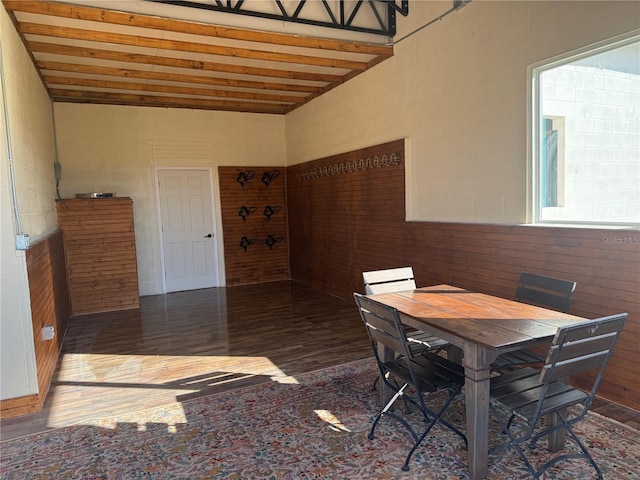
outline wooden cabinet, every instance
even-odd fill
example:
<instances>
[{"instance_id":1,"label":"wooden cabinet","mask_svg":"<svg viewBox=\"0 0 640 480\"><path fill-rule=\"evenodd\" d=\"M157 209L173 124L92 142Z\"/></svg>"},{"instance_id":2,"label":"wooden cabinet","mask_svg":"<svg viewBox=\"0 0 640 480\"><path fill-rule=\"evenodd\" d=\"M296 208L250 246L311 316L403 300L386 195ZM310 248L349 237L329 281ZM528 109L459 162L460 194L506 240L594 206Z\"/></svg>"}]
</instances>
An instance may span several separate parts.
<instances>
[{"instance_id":1,"label":"wooden cabinet","mask_svg":"<svg viewBox=\"0 0 640 480\"><path fill-rule=\"evenodd\" d=\"M133 201L127 197L115 197L111 198L58 200L56 204L59 228L63 231L68 285L72 315L78 315L135 308L139 308L138 280L133 215Z\"/></svg>"}]
</instances>

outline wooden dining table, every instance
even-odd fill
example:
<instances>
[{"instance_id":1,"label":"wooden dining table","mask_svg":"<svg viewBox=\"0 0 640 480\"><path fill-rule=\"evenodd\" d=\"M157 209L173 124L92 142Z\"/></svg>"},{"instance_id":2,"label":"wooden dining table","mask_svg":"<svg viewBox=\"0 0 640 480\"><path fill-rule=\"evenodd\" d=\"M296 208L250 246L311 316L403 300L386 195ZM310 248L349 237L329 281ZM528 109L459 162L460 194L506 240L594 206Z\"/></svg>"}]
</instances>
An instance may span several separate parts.
<instances>
[{"instance_id":1,"label":"wooden dining table","mask_svg":"<svg viewBox=\"0 0 640 480\"><path fill-rule=\"evenodd\" d=\"M449 285L437 285L408 291L368 295L374 300L397 309L403 322L407 325L434 335L447 341L456 348L450 350L449 354L454 360L461 361L465 372L465 394L469 468L470 478L476 480L486 478L488 469L489 404L491 365L499 354L540 344L553 338L558 327L586 320L580 317L485 294L475 292ZM558 431L549 437L549 448L556 452L564 447L565 431ZM380 355L386 360L392 360L393 352L381 346ZM381 387L381 404L384 405L389 397L389 392Z\"/></svg>"}]
</instances>

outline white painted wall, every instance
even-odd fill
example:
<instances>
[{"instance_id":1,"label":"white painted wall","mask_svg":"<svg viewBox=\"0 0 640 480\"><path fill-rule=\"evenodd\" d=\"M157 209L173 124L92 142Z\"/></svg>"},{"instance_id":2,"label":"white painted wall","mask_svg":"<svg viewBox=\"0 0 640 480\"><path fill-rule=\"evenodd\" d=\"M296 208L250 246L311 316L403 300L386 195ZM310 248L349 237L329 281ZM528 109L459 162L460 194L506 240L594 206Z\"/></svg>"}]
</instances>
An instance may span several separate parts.
<instances>
[{"instance_id":1,"label":"white painted wall","mask_svg":"<svg viewBox=\"0 0 640 480\"><path fill-rule=\"evenodd\" d=\"M218 185L216 169L220 166L246 165L257 166L284 166L286 161L284 116L191 110L54 103L59 160L62 165L61 194L63 198L73 198L76 193L111 192L119 196L130 196L134 203L134 218L140 295L162 294L162 276L156 194L156 168L161 167L212 167L214 174L214 185ZM218 215L217 238L220 250L223 239L220 214ZM215 192L219 212L219 192ZM224 263L220 271L224 275Z\"/></svg>"},{"instance_id":2,"label":"white painted wall","mask_svg":"<svg viewBox=\"0 0 640 480\"><path fill-rule=\"evenodd\" d=\"M588 1L494 1L474 0L463 8L396 44L393 57L286 116L288 164L296 164L399 138L408 138L410 154L407 159L407 216L408 220L518 224L526 221L527 121L527 66L540 61L637 29L640 25L640 2ZM411 1L409 18L398 16L397 40L450 9L451 2Z\"/></svg>"},{"instance_id":3,"label":"white painted wall","mask_svg":"<svg viewBox=\"0 0 640 480\"><path fill-rule=\"evenodd\" d=\"M37 393L38 389L28 285L25 261L25 251L15 251L15 236L17 229L10 186L10 161L7 140L7 126L10 133L16 185L17 200L23 233L28 233L32 243L57 228L54 200L55 196L53 124L50 100L4 8L0 6L0 36L6 93L6 98L2 97L0 116L1 133L0 144L0 399L12 398ZM8 112L8 123L4 115L4 104L5 100Z\"/></svg>"}]
</instances>

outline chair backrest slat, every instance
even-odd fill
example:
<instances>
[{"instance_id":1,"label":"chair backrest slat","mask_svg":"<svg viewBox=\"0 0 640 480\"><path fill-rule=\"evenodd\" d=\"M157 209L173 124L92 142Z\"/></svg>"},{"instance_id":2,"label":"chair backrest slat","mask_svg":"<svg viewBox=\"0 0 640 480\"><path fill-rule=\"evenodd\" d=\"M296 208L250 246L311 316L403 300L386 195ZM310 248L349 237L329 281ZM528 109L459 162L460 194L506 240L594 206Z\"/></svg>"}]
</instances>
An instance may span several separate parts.
<instances>
[{"instance_id":1,"label":"chair backrest slat","mask_svg":"<svg viewBox=\"0 0 640 480\"><path fill-rule=\"evenodd\" d=\"M579 324L574 324L572 329L567 330L565 342L573 342L584 339L592 339L595 337L619 332L626 320L618 316L609 316L599 320L607 319L607 321L601 321L595 322L592 320L587 320Z\"/></svg>"},{"instance_id":2,"label":"chair backrest slat","mask_svg":"<svg viewBox=\"0 0 640 480\"><path fill-rule=\"evenodd\" d=\"M395 352L399 353L403 353L404 350L401 341L395 337L387 335L386 333L376 329L370 329L369 332L372 340L379 344L385 345L386 347L390 348Z\"/></svg>"},{"instance_id":3,"label":"chair backrest slat","mask_svg":"<svg viewBox=\"0 0 640 480\"><path fill-rule=\"evenodd\" d=\"M363 309L362 313L363 319L367 325L383 333L388 336L395 338L399 338L398 332L396 331L395 327L387 318L383 317L378 314Z\"/></svg>"},{"instance_id":4,"label":"chair backrest slat","mask_svg":"<svg viewBox=\"0 0 640 480\"><path fill-rule=\"evenodd\" d=\"M372 341L383 345L391 349L398 354L411 358L412 353L407 344L406 336L402 327L397 311L393 308L379 303L362 295L354 294L357 303L367 330Z\"/></svg>"},{"instance_id":5,"label":"chair backrest slat","mask_svg":"<svg viewBox=\"0 0 640 480\"><path fill-rule=\"evenodd\" d=\"M576 282L562 279L534 274L522 271L519 282L524 284L539 288L552 290L564 295L569 295L573 293L576 286Z\"/></svg>"},{"instance_id":6,"label":"chair backrest slat","mask_svg":"<svg viewBox=\"0 0 640 480\"><path fill-rule=\"evenodd\" d=\"M518 301L553 308L564 312L568 311L571 303L571 297L576 287L577 282L539 275L526 272L522 272L519 279L518 286L516 290L516 298Z\"/></svg>"},{"instance_id":7,"label":"chair backrest slat","mask_svg":"<svg viewBox=\"0 0 640 480\"><path fill-rule=\"evenodd\" d=\"M627 312L619 314L586 321L563 327L559 327L548 353L546 365L542 369L540 378L542 384L599 368L599 372L593 383L591 391L594 394L606 366L610 358L628 316Z\"/></svg>"},{"instance_id":8,"label":"chair backrest slat","mask_svg":"<svg viewBox=\"0 0 640 480\"><path fill-rule=\"evenodd\" d=\"M567 378L573 375L600 368L609 354L610 350L606 350L595 353L585 355L556 363L553 369L549 366L545 365L543 368L541 378L543 382L549 377L550 381Z\"/></svg>"},{"instance_id":9,"label":"chair backrest slat","mask_svg":"<svg viewBox=\"0 0 640 480\"><path fill-rule=\"evenodd\" d=\"M608 350L611 346L612 337L616 335L616 332L610 332L610 333L587 339L566 342L563 348L556 358L556 362L560 362L592 353ZM558 345L554 345L549 349L546 361L549 362L559 347Z\"/></svg>"},{"instance_id":10,"label":"chair backrest slat","mask_svg":"<svg viewBox=\"0 0 640 480\"><path fill-rule=\"evenodd\" d=\"M412 267L397 268L364 272L362 273L365 289L366 295L415 289L416 285Z\"/></svg>"}]
</instances>

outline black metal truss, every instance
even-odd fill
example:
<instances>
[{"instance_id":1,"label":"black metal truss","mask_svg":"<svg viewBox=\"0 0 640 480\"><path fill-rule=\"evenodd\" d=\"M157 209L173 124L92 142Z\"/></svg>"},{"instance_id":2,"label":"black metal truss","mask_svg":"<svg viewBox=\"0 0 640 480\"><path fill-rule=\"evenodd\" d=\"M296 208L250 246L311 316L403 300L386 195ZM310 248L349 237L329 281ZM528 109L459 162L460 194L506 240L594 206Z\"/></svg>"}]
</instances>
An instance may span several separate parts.
<instances>
[{"instance_id":1,"label":"black metal truss","mask_svg":"<svg viewBox=\"0 0 640 480\"><path fill-rule=\"evenodd\" d=\"M396 12L407 17L409 0L313 0L322 3L324 18L312 18L305 16L305 6L309 0L297 0L297 2L287 2L291 6L287 9L282 0L263 0L275 6L273 10L280 13L268 13L261 11L250 10L252 4L243 0L212 0L200 1L178 0L145 0L153 2L193 8L245 15L277 20L352 31L390 36L394 36L396 32ZM361 24L366 16L366 23L375 25Z\"/></svg>"}]
</instances>

